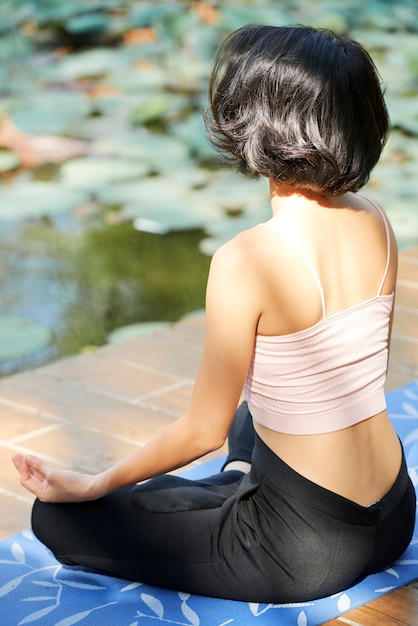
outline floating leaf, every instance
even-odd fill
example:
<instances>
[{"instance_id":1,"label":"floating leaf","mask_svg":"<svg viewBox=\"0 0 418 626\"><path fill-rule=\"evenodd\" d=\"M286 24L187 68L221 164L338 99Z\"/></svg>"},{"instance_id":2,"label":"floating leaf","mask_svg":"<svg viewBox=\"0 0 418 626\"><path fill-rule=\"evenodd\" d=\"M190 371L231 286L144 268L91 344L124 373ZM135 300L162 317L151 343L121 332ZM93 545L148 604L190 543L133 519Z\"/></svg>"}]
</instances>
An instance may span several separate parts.
<instances>
[{"instance_id":1,"label":"floating leaf","mask_svg":"<svg viewBox=\"0 0 418 626\"><path fill-rule=\"evenodd\" d=\"M7 171L12 170L19 166L20 161L16 154L13 152L5 150L0 150L0 172L4 172Z\"/></svg>"},{"instance_id":2,"label":"floating leaf","mask_svg":"<svg viewBox=\"0 0 418 626\"><path fill-rule=\"evenodd\" d=\"M198 158L204 161L213 161L220 162L220 157L212 147L209 142L204 127L201 113L191 114L184 122L173 124L171 130L175 136L183 140L186 145L196 154Z\"/></svg>"},{"instance_id":3,"label":"floating leaf","mask_svg":"<svg viewBox=\"0 0 418 626\"><path fill-rule=\"evenodd\" d=\"M177 11L177 7L175 5L167 3L158 4L154 2L149 2L142 0L139 5L132 3L129 10L129 20L134 28L151 26L166 16L172 14Z\"/></svg>"},{"instance_id":4,"label":"floating leaf","mask_svg":"<svg viewBox=\"0 0 418 626\"><path fill-rule=\"evenodd\" d=\"M171 94L159 92L140 98L138 103L135 107L130 116L130 122L134 125L145 125L160 121L164 121L165 118L177 116L185 105L185 100L180 96L174 96Z\"/></svg>"},{"instance_id":5,"label":"floating leaf","mask_svg":"<svg viewBox=\"0 0 418 626\"><path fill-rule=\"evenodd\" d=\"M33 3L35 11L35 18L41 25L44 21L49 22L53 21L58 22L78 13L81 10L79 4L75 2L55 2L37 2Z\"/></svg>"},{"instance_id":6,"label":"floating leaf","mask_svg":"<svg viewBox=\"0 0 418 626\"><path fill-rule=\"evenodd\" d=\"M93 32L106 30L111 24L110 16L109 18L105 13L93 12L75 16L65 22L65 28L69 33L78 35L82 34L85 35Z\"/></svg>"},{"instance_id":7,"label":"floating leaf","mask_svg":"<svg viewBox=\"0 0 418 626\"><path fill-rule=\"evenodd\" d=\"M61 169L61 179L64 184L92 190L104 184L140 177L144 175L147 171L147 167L142 163L126 159L119 159L92 157L81 157L64 163Z\"/></svg>"},{"instance_id":8,"label":"floating leaf","mask_svg":"<svg viewBox=\"0 0 418 626\"><path fill-rule=\"evenodd\" d=\"M28 354L45 347L49 344L51 337L50 330L46 327L33 321L17 317L4 315L0 315L0 359L9 359ZM22 559L20 552L16 549L14 556L18 556Z\"/></svg>"},{"instance_id":9,"label":"floating leaf","mask_svg":"<svg viewBox=\"0 0 418 626\"><path fill-rule=\"evenodd\" d=\"M89 195L82 190L68 189L58 183L52 182L30 181L23 185L15 186L14 185L4 186L0 188L0 219L11 220L15 220L29 218L39 218L68 212L77 207L85 203L89 200Z\"/></svg>"},{"instance_id":10,"label":"floating leaf","mask_svg":"<svg viewBox=\"0 0 418 626\"><path fill-rule=\"evenodd\" d=\"M77 52L55 61L55 63L48 65L43 71L43 76L50 81L58 81L63 82L76 80L85 77L94 77L108 74L111 72L123 71L127 62L126 54L122 50L118 50L106 48L96 47L96 48L81 52Z\"/></svg>"},{"instance_id":11,"label":"floating leaf","mask_svg":"<svg viewBox=\"0 0 418 626\"><path fill-rule=\"evenodd\" d=\"M166 234L170 232L171 228L169 225L156 221L145 218L136 218L133 223L135 230L157 234Z\"/></svg>"},{"instance_id":12,"label":"floating leaf","mask_svg":"<svg viewBox=\"0 0 418 626\"><path fill-rule=\"evenodd\" d=\"M169 230L185 230L195 228L200 228L205 224L220 218L222 214L219 209L210 202L210 197L201 190L190 189L183 181L174 176L158 176L141 180L135 189L136 199L124 205L120 213L126 220L134 220L138 218L143 218L160 224L162 230L165 226ZM116 198L110 189L110 197ZM123 198L123 190L119 198Z\"/></svg>"},{"instance_id":13,"label":"floating leaf","mask_svg":"<svg viewBox=\"0 0 418 626\"><path fill-rule=\"evenodd\" d=\"M136 337L150 334L156 331L169 326L169 322L159 321L155 321L153 322L143 322L124 326L114 330L108 337L108 342L113 344Z\"/></svg>"},{"instance_id":14,"label":"floating leaf","mask_svg":"<svg viewBox=\"0 0 418 626\"><path fill-rule=\"evenodd\" d=\"M248 3L235 3L223 2L220 8L222 23L228 30L234 30L246 24L259 24L286 25L292 21L289 15L284 11L275 2L274 5L255 3L251 5Z\"/></svg>"},{"instance_id":15,"label":"floating leaf","mask_svg":"<svg viewBox=\"0 0 418 626\"><path fill-rule=\"evenodd\" d=\"M85 155L87 151L87 146L86 142L77 141L65 137L55 136L39 136L35 137L31 137L29 145L35 153L41 164L48 163L53 163L58 164L68 159Z\"/></svg>"},{"instance_id":16,"label":"floating leaf","mask_svg":"<svg viewBox=\"0 0 418 626\"><path fill-rule=\"evenodd\" d=\"M12 113L11 118L14 124L23 131L27 133L64 135L74 133L79 123L89 114L91 107L90 99L85 94L72 92L45 91L31 93L22 101L17 103Z\"/></svg>"},{"instance_id":17,"label":"floating leaf","mask_svg":"<svg viewBox=\"0 0 418 626\"><path fill-rule=\"evenodd\" d=\"M113 137L102 140L94 144L93 148L96 154L106 156L137 159L142 163L148 165L148 170L157 172L164 171L174 171L176 175L184 178L185 165L189 166L189 172L195 171L197 167L191 167L192 165L187 146L177 138L165 135L157 135L144 131L140 133L133 131L129 133L115 134ZM200 178L205 175L201 171Z\"/></svg>"},{"instance_id":18,"label":"floating leaf","mask_svg":"<svg viewBox=\"0 0 418 626\"><path fill-rule=\"evenodd\" d=\"M103 84L116 88L126 94L135 94L136 98L150 90L162 89L169 81L169 76L166 70L160 66L150 61L140 65L132 66L125 63L125 67L117 72L111 72L107 77ZM166 108L172 107L176 99L172 93L172 103L164 103Z\"/></svg>"}]
</instances>

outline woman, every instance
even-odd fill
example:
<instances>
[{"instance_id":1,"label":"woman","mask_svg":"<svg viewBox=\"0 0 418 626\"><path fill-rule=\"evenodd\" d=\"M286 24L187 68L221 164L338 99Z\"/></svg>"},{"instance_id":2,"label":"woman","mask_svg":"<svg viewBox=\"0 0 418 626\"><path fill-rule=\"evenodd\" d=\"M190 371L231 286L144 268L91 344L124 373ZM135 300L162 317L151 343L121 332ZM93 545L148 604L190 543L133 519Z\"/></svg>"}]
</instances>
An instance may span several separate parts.
<instances>
[{"instance_id":1,"label":"woman","mask_svg":"<svg viewBox=\"0 0 418 626\"><path fill-rule=\"evenodd\" d=\"M407 548L414 527L415 493L407 474L402 448L386 413L384 392L397 267L396 241L383 210L357 192L366 182L388 135L388 117L374 64L361 45L331 33L306 27L248 26L230 35L217 53L210 82L210 111L206 120L212 142L244 171L269 179L272 219L238 235L214 254L207 286L207 325L204 352L187 413L139 451L103 472L93 476L54 469L35 457L13 457L23 485L37 496L33 511L33 530L63 563L94 567L110 574L198 594L257 602L304 601L335 593L390 564ZM222 446L228 434L230 452L221 474L195 482L164 474ZM243 389L247 400L233 417Z\"/></svg>"}]
</instances>

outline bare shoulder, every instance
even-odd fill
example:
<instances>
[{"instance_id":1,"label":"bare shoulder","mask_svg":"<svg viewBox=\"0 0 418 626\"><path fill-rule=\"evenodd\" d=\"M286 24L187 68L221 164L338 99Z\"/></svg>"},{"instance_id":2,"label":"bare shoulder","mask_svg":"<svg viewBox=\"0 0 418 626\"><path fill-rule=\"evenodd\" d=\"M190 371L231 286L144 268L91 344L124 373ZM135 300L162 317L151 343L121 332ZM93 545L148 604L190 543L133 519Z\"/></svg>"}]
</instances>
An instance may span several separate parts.
<instances>
[{"instance_id":1,"label":"bare shoulder","mask_svg":"<svg viewBox=\"0 0 418 626\"><path fill-rule=\"evenodd\" d=\"M231 269L235 267L240 268L251 265L258 250L262 249L261 244L262 239L259 232L261 229L254 227L241 232L218 248L214 254L212 260L212 265L222 265Z\"/></svg>"},{"instance_id":2,"label":"bare shoulder","mask_svg":"<svg viewBox=\"0 0 418 626\"><path fill-rule=\"evenodd\" d=\"M277 235L273 237L271 229L263 228L259 226L255 226L241 232L220 247L215 253L213 259L216 262L228 263L232 267L236 264L242 268L244 266L255 266L264 259L269 258L273 250L278 252L277 239Z\"/></svg>"},{"instance_id":3,"label":"bare shoulder","mask_svg":"<svg viewBox=\"0 0 418 626\"><path fill-rule=\"evenodd\" d=\"M350 194L354 199L353 204L354 208L358 208L367 213L369 217L369 219L375 222L377 226L381 231L385 230L384 226L387 226L390 238L390 244L392 256L396 256L397 248L397 244L392 225L388 216L384 208L382 205L367 195L362 193Z\"/></svg>"},{"instance_id":4,"label":"bare shoulder","mask_svg":"<svg viewBox=\"0 0 418 626\"><path fill-rule=\"evenodd\" d=\"M271 256L266 249L266 243L263 231L268 229L253 227L240 233L217 249L212 258L209 275L209 286L221 285L225 288L229 288L233 292L243 289L254 295L259 292L264 283L268 268L271 263Z\"/></svg>"}]
</instances>

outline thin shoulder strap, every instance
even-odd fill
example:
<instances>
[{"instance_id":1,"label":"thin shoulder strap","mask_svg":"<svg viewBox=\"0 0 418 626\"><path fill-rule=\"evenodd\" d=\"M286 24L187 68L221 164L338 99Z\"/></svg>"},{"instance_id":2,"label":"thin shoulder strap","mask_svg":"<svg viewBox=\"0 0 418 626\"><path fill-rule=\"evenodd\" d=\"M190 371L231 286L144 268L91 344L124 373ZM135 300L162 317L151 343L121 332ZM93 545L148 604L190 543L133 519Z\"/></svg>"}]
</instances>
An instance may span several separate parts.
<instances>
[{"instance_id":1,"label":"thin shoulder strap","mask_svg":"<svg viewBox=\"0 0 418 626\"><path fill-rule=\"evenodd\" d=\"M385 270L381 281L377 295L381 295L382 289L388 273L390 262L390 255L391 251L390 246L390 240L391 242L390 236L389 227L387 219L383 211L380 206L368 197L363 194L357 193L375 207L378 212L382 218L384 224L386 236L387 248L387 258Z\"/></svg>"},{"instance_id":2,"label":"thin shoulder strap","mask_svg":"<svg viewBox=\"0 0 418 626\"><path fill-rule=\"evenodd\" d=\"M318 275L316 271L303 249L290 238L280 230L273 225L268 223L264 222L258 225L265 226L277 232L290 243L293 247L300 255L302 257L309 268L317 284L319 291L321 299L323 315L324 319L326 316L326 310L325 297L322 285Z\"/></svg>"}]
</instances>

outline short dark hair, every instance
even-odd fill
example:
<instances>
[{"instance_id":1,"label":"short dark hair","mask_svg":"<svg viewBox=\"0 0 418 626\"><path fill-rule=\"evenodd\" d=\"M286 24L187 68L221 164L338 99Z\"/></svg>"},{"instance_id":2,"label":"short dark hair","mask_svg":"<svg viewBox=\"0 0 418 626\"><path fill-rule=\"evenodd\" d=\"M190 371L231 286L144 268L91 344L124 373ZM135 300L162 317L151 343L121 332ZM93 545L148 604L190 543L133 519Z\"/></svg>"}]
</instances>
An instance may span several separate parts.
<instances>
[{"instance_id":1,"label":"short dark hair","mask_svg":"<svg viewBox=\"0 0 418 626\"><path fill-rule=\"evenodd\" d=\"M360 44L344 36L338 36L330 31L303 26L274 27L249 25L239 29L228 36L214 57L209 89L209 107L205 114L205 123L211 143L227 159L238 163L238 169L244 173L265 176L287 185L316 191L325 196L333 196L360 189L366 182L379 158L389 132L389 118L377 70L369 54Z\"/></svg>"}]
</instances>

